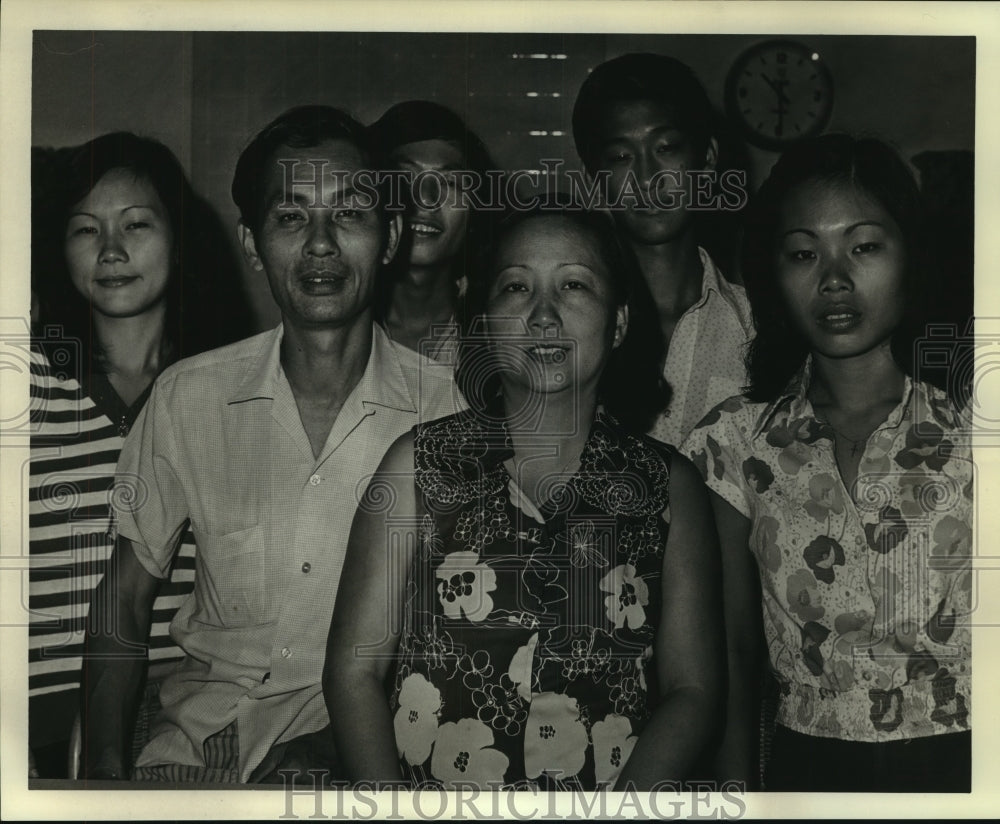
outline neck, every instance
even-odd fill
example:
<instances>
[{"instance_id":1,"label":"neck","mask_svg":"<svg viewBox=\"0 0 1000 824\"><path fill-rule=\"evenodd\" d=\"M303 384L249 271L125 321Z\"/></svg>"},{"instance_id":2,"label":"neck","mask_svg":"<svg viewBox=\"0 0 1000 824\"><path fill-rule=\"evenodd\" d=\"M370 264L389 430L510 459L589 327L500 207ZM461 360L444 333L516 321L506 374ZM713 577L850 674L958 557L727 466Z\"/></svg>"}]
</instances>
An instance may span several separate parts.
<instances>
[{"instance_id":1,"label":"neck","mask_svg":"<svg viewBox=\"0 0 1000 824\"><path fill-rule=\"evenodd\" d=\"M656 245L630 244L661 316L680 315L696 302L701 294L703 279L703 268L698 248L692 233L688 232L676 240Z\"/></svg>"},{"instance_id":2,"label":"neck","mask_svg":"<svg viewBox=\"0 0 1000 824\"><path fill-rule=\"evenodd\" d=\"M537 451L538 447L558 443L560 453L564 452L567 447L578 455L588 437L597 406L596 391L585 389L577 392L570 390L545 394L542 400L540 413L529 420L508 420L507 428L517 457L529 451ZM504 384L502 389L505 411L509 414L521 409L530 409L537 404L537 396L520 388ZM552 435L552 441L540 441L538 435Z\"/></svg>"},{"instance_id":3,"label":"neck","mask_svg":"<svg viewBox=\"0 0 1000 824\"><path fill-rule=\"evenodd\" d=\"M829 358L813 353L813 372L808 395L815 406L834 408L848 413L862 412L887 403L898 403L902 396L905 376L892 357L889 344L885 342L877 348L860 356L849 358Z\"/></svg>"},{"instance_id":4,"label":"neck","mask_svg":"<svg viewBox=\"0 0 1000 824\"><path fill-rule=\"evenodd\" d=\"M132 378L149 376L149 381L165 367L164 341L166 308L164 304L160 304L139 316L120 318L93 313L93 325L103 358L109 374Z\"/></svg>"},{"instance_id":5,"label":"neck","mask_svg":"<svg viewBox=\"0 0 1000 824\"><path fill-rule=\"evenodd\" d=\"M386 318L390 324L415 325L414 320L426 325L436 322L446 322L453 315L456 302L456 290L451 268L447 265L431 266L411 266L401 278L393 284Z\"/></svg>"},{"instance_id":6,"label":"neck","mask_svg":"<svg viewBox=\"0 0 1000 824\"><path fill-rule=\"evenodd\" d=\"M334 328L308 328L294 326L285 317L281 350L281 363L296 399L327 401L334 406L343 402L360 380L367 365L372 346L373 334L370 312L366 311L345 326Z\"/></svg>"}]
</instances>

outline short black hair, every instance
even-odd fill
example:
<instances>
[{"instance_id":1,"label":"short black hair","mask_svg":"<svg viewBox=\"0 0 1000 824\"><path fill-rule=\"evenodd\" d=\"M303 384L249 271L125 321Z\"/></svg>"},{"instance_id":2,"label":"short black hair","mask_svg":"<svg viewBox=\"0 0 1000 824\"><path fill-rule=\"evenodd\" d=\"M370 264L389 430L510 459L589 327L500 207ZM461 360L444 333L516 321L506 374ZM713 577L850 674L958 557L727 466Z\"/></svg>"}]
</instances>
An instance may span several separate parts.
<instances>
[{"instance_id":1,"label":"short black hair","mask_svg":"<svg viewBox=\"0 0 1000 824\"><path fill-rule=\"evenodd\" d=\"M913 376L913 344L924 330L927 317L926 288L925 222L919 190L912 174L897 152L883 141L870 137L857 138L846 134L829 134L797 141L779 158L747 209L742 252L742 272L757 331L747 353L749 384L745 393L752 401L774 401L806 360L810 348L791 319L774 271L777 223L784 200L793 188L810 180L853 185L878 201L896 222L902 234L905 255L903 319L890 340L893 359L906 374Z\"/></svg>"},{"instance_id":2,"label":"short black hair","mask_svg":"<svg viewBox=\"0 0 1000 824\"><path fill-rule=\"evenodd\" d=\"M307 105L289 109L265 126L244 149L237 163L231 190L232 198L239 209L241 220L255 235L262 221L264 209L264 187L271 170L271 165L275 152L282 146L293 148L310 148L330 140L343 140L357 147L366 163L371 163L374 157L368 132L364 126L344 111L326 105Z\"/></svg>"},{"instance_id":3,"label":"short black hair","mask_svg":"<svg viewBox=\"0 0 1000 824\"><path fill-rule=\"evenodd\" d=\"M706 154L711 139L717 131L716 115L704 88L689 66L670 56L647 53L631 53L610 60L596 67L582 84L578 93L572 116L573 135L577 151L587 170L592 172L599 168L601 125L605 121L610 108L621 102L652 101L665 107L677 118L677 125L690 136L694 148L699 157Z\"/></svg>"},{"instance_id":4,"label":"short black hair","mask_svg":"<svg viewBox=\"0 0 1000 824\"><path fill-rule=\"evenodd\" d=\"M469 282L477 275L476 251L487 245L500 213L499 209L477 209L472 204L477 199L481 203L496 202L498 194L490 191L489 171L497 169L497 165L483 142L454 111L436 102L424 100L412 100L395 104L369 127L376 164L381 169L394 168L393 154L399 147L427 140L439 140L452 144L461 151L465 169L478 174L478 184L469 191L471 201L465 239L455 258L453 274L456 285L464 278ZM373 306L375 317L381 321L387 311L391 284L407 266L407 254L398 252L380 279ZM459 300L459 315L465 313L464 301ZM400 252L408 248L405 244Z\"/></svg>"},{"instance_id":5,"label":"short black hair","mask_svg":"<svg viewBox=\"0 0 1000 824\"><path fill-rule=\"evenodd\" d=\"M468 314L463 331L456 381L470 405L481 411L488 408L500 389L500 377L489 358L479 321L486 309L490 287L495 279L495 261L501 247L514 230L527 221L553 216L566 218L593 238L611 279L615 306L627 306L629 314L628 328L624 340L612 352L598 385L598 399L621 423L636 433L646 433L670 400L671 391L662 373L665 345L653 300L634 255L621 241L611 218L602 212L588 210L570 202L564 195L555 194L538 200L531 209L510 211L499 225L492 243L482 254L481 276L471 283L468 298Z\"/></svg>"}]
</instances>

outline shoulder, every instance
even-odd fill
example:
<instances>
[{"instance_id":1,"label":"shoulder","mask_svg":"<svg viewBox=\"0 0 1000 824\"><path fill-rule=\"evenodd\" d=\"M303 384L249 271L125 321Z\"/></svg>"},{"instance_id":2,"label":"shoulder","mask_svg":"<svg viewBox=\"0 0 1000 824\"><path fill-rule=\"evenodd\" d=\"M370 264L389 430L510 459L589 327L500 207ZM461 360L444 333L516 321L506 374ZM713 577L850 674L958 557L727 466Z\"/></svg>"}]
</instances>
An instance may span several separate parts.
<instances>
[{"instance_id":1,"label":"shoulder","mask_svg":"<svg viewBox=\"0 0 1000 824\"><path fill-rule=\"evenodd\" d=\"M413 441L418 451L429 449L447 449L451 446L470 455L475 453L475 444L485 438L484 428L480 419L472 410L466 409L462 411L420 423L413 431Z\"/></svg>"},{"instance_id":2,"label":"shoulder","mask_svg":"<svg viewBox=\"0 0 1000 824\"><path fill-rule=\"evenodd\" d=\"M181 390L200 390L210 394L223 394L230 388L235 389L244 378L248 370L266 356L280 333L278 329L272 329L249 338L178 361L166 369L158 378L156 384L161 393L171 393Z\"/></svg>"},{"instance_id":3,"label":"shoulder","mask_svg":"<svg viewBox=\"0 0 1000 824\"><path fill-rule=\"evenodd\" d=\"M415 400L419 409L421 420L433 420L465 408L466 404L457 389L454 379L454 371L451 365L433 360L390 340L376 323L375 334L385 337L382 343L396 360L399 366L399 375L409 396Z\"/></svg>"},{"instance_id":4,"label":"shoulder","mask_svg":"<svg viewBox=\"0 0 1000 824\"><path fill-rule=\"evenodd\" d=\"M697 423L685 442L685 446L693 440L704 440L705 434L743 432L748 439L752 438L756 430L760 427L770 404L750 401L744 395L733 395L715 406ZM682 446L682 451L686 451Z\"/></svg>"}]
</instances>

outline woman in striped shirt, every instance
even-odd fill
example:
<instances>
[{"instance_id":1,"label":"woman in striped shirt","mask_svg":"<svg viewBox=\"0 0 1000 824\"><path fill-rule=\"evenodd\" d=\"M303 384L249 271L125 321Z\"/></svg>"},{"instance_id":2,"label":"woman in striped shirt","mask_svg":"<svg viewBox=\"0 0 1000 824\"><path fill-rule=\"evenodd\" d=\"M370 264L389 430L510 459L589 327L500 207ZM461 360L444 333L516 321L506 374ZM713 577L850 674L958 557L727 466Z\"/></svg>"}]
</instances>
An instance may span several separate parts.
<instances>
[{"instance_id":1,"label":"woman in striped shirt","mask_svg":"<svg viewBox=\"0 0 1000 824\"><path fill-rule=\"evenodd\" d=\"M237 272L222 259L217 220L194 194L176 157L159 142L122 132L103 135L73 150L34 153L33 242L33 289L39 300L43 327L33 339L31 370L32 431L29 506L31 570L29 577L29 637L30 744L38 775L59 778L66 762L66 747L78 708L77 692L87 610L113 544L109 519L115 469L122 442L143 405L155 376L174 360L234 340L246 315L240 300L226 294L227 317L215 317L220 272ZM189 535L171 578L164 583L153 613L149 657L153 663L175 661L181 653L168 636L169 620L192 588L195 549Z\"/></svg>"}]
</instances>

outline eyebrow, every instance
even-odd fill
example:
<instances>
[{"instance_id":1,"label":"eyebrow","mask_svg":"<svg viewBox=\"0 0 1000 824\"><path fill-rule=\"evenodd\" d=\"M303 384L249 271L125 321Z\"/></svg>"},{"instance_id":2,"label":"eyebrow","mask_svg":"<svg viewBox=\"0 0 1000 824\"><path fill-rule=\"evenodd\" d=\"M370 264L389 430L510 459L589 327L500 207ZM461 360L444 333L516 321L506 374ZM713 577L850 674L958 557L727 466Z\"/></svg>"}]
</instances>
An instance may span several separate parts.
<instances>
[{"instance_id":1,"label":"eyebrow","mask_svg":"<svg viewBox=\"0 0 1000 824\"><path fill-rule=\"evenodd\" d=\"M143 204L135 204L124 207L118 211L120 214L133 209L144 209L157 212L156 206ZM81 210L72 212L69 216L69 218L84 216L89 217L98 218L98 216L92 213Z\"/></svg>"},{"instance_id":2,"label":"eyebrow","mask_svg":"<svg viewBox=\"0 0 1000 824\"><path fill-rule=\"evenodd\" d=\"M285 205L291 203L309 208L318 208L329 205L324 203L317 204L314 199L294 190L285 189L271 197L268 203L268 208ZM335 203L339 204L359 194L358 190L352 185L342 190L334 193L337 199ZM312 187L315 192L316 185L312 181L293 184L297 187Z\"/></svg>"},{"instance_id":3,"label":"eyebrow","mask_svg":"<svg viewBox=\"0 0 1000 824\"><path fill-rule=\"evenodd\" d=\"M643 137L651 137L656 138L668 133L677 133L683 137L687 132L678 126L662 125L653 128L643 134ZM623 143L632 142L633 138L623 134L609 136L600 142L600 146L605 147L617 143Z\"/></svg>"},{"instance_id":4,"label":"eyebrow","mask_svg":"<svg viewBox=\"0 0 1000 824\"><path fill-rule=\"evenodd\" d=\"M878 221L870 220L859 221L850 225L843 230L843 235L848 235L858 228L865 226L874 226L884 229L886 225ZM781 238L784 238L792 234L801 233L814 238L818 237L818 234L810 229L804 228L794 228L782 233Z\"/></svg>"}]
</instances>

